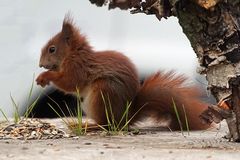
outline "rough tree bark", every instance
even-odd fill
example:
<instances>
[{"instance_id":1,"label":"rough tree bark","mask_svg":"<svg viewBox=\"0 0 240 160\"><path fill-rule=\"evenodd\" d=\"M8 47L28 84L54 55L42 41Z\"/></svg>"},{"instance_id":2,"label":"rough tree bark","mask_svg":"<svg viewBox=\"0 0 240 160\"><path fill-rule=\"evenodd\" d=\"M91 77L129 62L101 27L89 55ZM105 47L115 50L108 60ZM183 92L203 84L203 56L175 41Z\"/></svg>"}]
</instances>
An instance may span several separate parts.
<instances>
[{"instance_id":1,"label":"rough tree bark","mask_svg":"<svg viewBox=\"0 0 240 160\"><path fill-rule=\"evenodd\" d=\"M131 13L137 13L154 14L160 20L171 16L175 16L179 19L179 23L182 27L183 31L188 38L199 60L200 65L198 72L205 75L208 82L208 88L219 103L218 104L209 106L209 109L202 113L201 117L205 122L210 123L214 122L219 123L221 120L226 119L229 129L230 134L229 134L228 138L236 142L240 142L240 63L240 0L89 0L98 6L108 5L110 9L118 8L123 9L131 9Z\"/></svg>"}]
</instances>

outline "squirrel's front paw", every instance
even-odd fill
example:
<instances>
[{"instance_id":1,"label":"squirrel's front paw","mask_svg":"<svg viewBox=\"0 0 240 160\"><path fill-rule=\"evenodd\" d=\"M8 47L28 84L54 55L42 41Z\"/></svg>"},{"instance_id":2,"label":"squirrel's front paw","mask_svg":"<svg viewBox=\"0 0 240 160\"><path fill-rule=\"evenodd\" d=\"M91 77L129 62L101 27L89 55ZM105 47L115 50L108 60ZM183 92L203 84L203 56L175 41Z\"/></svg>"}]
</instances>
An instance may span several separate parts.
<instances>
[{"instance_id":1,"label":"squirrel's front paw","mask_svg":"<svg viewBox=\"0 0 240 160\"><path fill-rule=\"evenodd\" d=\"M44 72L38 76L36 80L38 86L39 85L43 87L46 87L44 86L49 85L49 81L50 82L47 77L46 74L46 72Z\"/></svg>"}]
</instances>

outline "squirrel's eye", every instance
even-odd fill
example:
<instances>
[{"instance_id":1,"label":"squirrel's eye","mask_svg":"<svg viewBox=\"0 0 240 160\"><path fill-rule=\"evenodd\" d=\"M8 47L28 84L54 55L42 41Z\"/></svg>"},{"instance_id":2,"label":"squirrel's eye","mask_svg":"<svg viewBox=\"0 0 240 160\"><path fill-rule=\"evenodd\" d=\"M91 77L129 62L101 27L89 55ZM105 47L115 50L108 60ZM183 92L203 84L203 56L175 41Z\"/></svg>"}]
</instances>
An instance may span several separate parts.
<instances>
[{"instance_id":1,"label":"squirrel's eye","mask_svg":"<svg viewBox=\"0 0 240 160\"><path fill-rule=\"evenodd\" d=\"M56 49L56 47L54 46L50 46L49 49L49 53L55 53Z\"/></svg>"}]
</instances>

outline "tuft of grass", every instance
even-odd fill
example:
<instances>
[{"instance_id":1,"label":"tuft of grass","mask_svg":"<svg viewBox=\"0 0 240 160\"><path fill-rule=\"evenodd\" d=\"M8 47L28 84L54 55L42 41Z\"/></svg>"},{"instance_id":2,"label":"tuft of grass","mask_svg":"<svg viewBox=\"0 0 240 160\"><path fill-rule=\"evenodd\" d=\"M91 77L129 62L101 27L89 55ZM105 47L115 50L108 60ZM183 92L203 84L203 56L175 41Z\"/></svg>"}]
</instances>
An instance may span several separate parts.
<instances>
[{"instance_id":1,"label":"tuft of grass","mask_svg":"<svg viewBox=\"0 0 240 160\"><path fill-rule=\"evenodd\" d=\"M112 109L111 103L108 95L108 105L103 94L101 90L101 94L102 98L105 108L105 113L107 121L108 130L102 126L100 124L99 127L101 128L105 131L108 132L108 131L112 132L116 132L117 130L116 122L112 110ZM111 113L109 113L109 111L110 109L111 111L110 111Z\"/></svg>"},{"instance_id":2,"label":"tuft of grass","mask_svg":"<svg viewBox=\"0 0 240 160\"><path fill-rule=\"evenodd\" d=\"M132 105L127 105L124 113L121 118L119 122L116 121L114 115L112 108L112 107L109 95L107 95L107 103L106 100L101 90L101 95L104 105L105 109L105 113L107 121L107 124L104 126L107 126L107 128L101 125L97 125L101 128L106 132L110 134L111 135L115 135L124 130L127 131L128 125L123 125L126 127L121 127L121 122L122 124L123 119L127 119L128 117L128 113L129 107Z\"/></svg>"},{"instance_id":3,"label":"tuft of grass","mask_svg":"<svg viewBox=\"0 0 240 160\"><path fill-rule=\"evenodd\" d=\"M41 96L42 92L39 95L30 105L30 101L32 97L34 88L34 84L35 74L33 74L33 78L30 89L29 88L28 99L27 110L23 113L23 117L25 118L29 118L29 116L32 111L36 105L38 101ZM14 111L13 115L14 123L18 123L22 118L20 113L19 110L19 106L16 102L14 98L10 92L10 97ZM6 120L6 121L10 122L8 118L2 109L0 107L0 111L3 116Z\"/></svg>"},{"instance_id":4,"label":"tuft of grass","mask_svg":"<svg viewBox=\"0 0 240 160\"><path fill-rule=\"evenodd\" d=\"M183 136L184 136L182 123L180 118L178 110L175 102L173 98L172 99L174 111L176 115L176 117L178 121L181 132Z\"/></svg>"},{"instance_id":5,"label":"tuft of grass","mask_svg":"<svg viewBox=\"0 0 240 160\"><path fill-rule=\"evenodd\" d=\"M179 126L182 134L184 137L184 131L183 124L180 118L179 112L178 110L175 102L174 99L172 99L174 111L176 115L176 117L178 121ZM188 133L189 136L190 134L189 122L188 119L187 114L185 108L185 107L186 106L182 105L184 116L185 124L187 133Z\"/></svg>"},{"instance_id":6,"label":"tuft of grass","mask_svg":"<svg viewBox=\"0 0 240 160\"><path fill-rule=\"evenodd\" d=\"M83 120L82 122L83 116L83 112L81 106L81 98L80 93L78 88L76 88L77 94L77 125L78 123L76 130L76 134L78 135L82 135L86 134L87 130L87 123L85 123L85 128L84 130L82 126L83 124Z\"/></svg>"},{"instance_id":7,"label":"tuft of grass","mask_svg":"<svg viewBox=\"0 0 240 160\"><path fill-rule=\"evenodd\" d=\"M35 74L33 74L33 78L30 89L29 90L28 97L28 101L27 110L23 113L23 117L25 118L29 118L29 116L32 111L36 105L42 93L40 93L38 97L30 104L30 100L31 100L34 88L34 84ZM14 110L14 111L13 115L14 123L18 123L22 118L20 113L19 110L19 106L16 102L14 98L10 92L10 97ZM6 115L3 111L4 110L0 109L1 114L3 115L5 119L9 122L9 120Z\"/></svg>"},{"instance_id":8,"label":"tuft of grass","mask_svg":"<svg viewBox=\"0 0 240 160\"><path fill-rule=\"evenodd\" d=\"M108 94L107 99L108 100L106 103L106 99L101 90L101 94L105 109L105 111L107 122L107 130L104 126L98 125L98 126L103 129L103 130L111 135L115 135L124 132L129 132L129 125L131 121L143 107L147 105L147 103L142 106L132 117L129 117L129 110L132 105L132 102L127 102L124 113L123 114L119 122L116 121L113 113L110 98ZM122 123L125 119L125 121L122 125Z\"/></svg>"},{"instance_id":9,"label":"tuft of grass","mask_svg":"<svg viewBox=\"0 0 240 160\"><path fill-rule=\"evenodd\" d=\"M27 109L23 115L24 118L29 118L29 116L32 111L36 105L42 93L40 93L38 97L30 104L29 104L32 97L32 95L34 88L34 84L35 74L33 74L33 78L29 92L28 97L28 102ZM11 94L10 92L10 98L12 102L14 109L14 116L13 114L14 119L14 123L18 123L21 119L21 115L19 111L19 106L16 102L12 95Z\"/></svg>"},{"instance_id":10,"label":"tuft of grass","mask_svg":"<svg viewBox=\"0 0 240 160\"><path fill-rule=\"evenodd\" d=\"M59 112L49 103L48 104L48 105L55 113L65 124L67 126L68 126L71 131L78 136L85 135L87 131L87 123L85 123L85 127L81 127L83 126L83 112L81 106L81 99L79 90L77 88L77 110L75 111L76 117L75 119L74 113L71 110L67 103L65 101L65 106L70 116L70 119L66 119L63 117L67 117L66 115L58 103L54 100L51 97L47 96L58 108L63 116L61 116ZM77 117L77 121L76 119Z\"/></svg>"},{"instance_id":11,"label":"tuft of grass","mask_svg":"<svg viewBox=\"0 0 240 160\"><path fill-rule=\"evenodd\" d=\"M70 120L67 120L67 125L70 130L77 135L85 135L87 132L88 124L86 119L85 125L84 129L82 126L83 124L82 120L83 118L83 114L80 104L77 106L77 111L75 111L75 114L70 110L70 108L66 102L64 102L70 116ZM76 117L75 115L77 115L77 120L76 120L75 116Z\"/></svg>"}]
</instances>

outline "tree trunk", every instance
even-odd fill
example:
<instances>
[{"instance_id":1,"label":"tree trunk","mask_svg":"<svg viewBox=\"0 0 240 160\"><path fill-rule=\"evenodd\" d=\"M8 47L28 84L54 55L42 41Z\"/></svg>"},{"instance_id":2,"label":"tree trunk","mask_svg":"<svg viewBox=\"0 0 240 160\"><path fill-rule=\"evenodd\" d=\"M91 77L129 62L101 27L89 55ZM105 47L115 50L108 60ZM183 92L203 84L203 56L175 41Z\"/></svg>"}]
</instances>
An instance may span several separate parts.
<instances>
[{"instance_id":1,"label":"tree trunk","mask_svg":"<svg viewBox=\"0 0 240 160\"><path fill-rule=\"evenodd\" d=\"M162 17L166 18L170 16L175 16L179 19L179 23L182 27L183 31L188 38L199 60L200 65L198 72L205 75L208 82L208 88L219 103L216 105L210 106L201 116L202 119L209 123L213 121L218 123L225 118L226 120L230 131L229 138L236 142L240 142L240 62L240 0L148 0L144 1L140 0L111 0L108 4L110 9L117 7L121 9L132 9L130 13L136 13L155 14L160 21ZM101 7L104 3L107 4L108 0L89 0Z\"/></svg>"},{"instance_id":2,"label":"tree trunk","mask_svg":"<svg viewBox=\"0 0 240 160\"><path fill-rule=\"evenodd\" d=\"M220 2L212 8L206 9L200 6L195 3L191 2L184 6L184 8L179 8L177 16L184 32L190 41L193 48L198 57L201 68L199 70L200 74L205 74L208 82L208 87L211 91L211 92L219 102L225 101L229 107L230 117L223 117L227 121L230 133L230 137L235 141L240 141L240 121L240 114L239 97L240 99L238 78L240 71L240 62L239 64L240 56L240 14L239 1L236 3L230 2ZM207 111L202 115L207 114L211 116L212 112ZM210 123L212 119L207 118Z\"/></svg>"}]
</instances>

